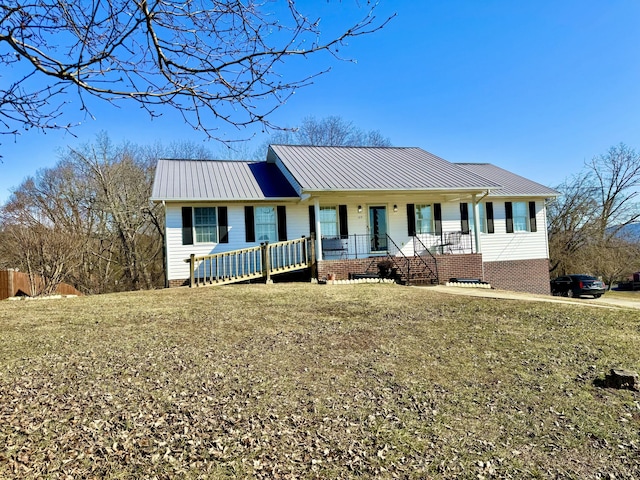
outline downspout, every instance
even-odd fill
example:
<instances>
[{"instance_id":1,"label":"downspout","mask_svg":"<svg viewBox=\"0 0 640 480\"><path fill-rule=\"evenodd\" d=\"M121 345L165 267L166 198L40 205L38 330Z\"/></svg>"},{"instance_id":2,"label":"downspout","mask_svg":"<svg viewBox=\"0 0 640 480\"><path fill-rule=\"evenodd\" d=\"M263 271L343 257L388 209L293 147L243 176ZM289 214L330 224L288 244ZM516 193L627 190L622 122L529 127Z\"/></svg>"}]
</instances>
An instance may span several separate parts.
<instances>
[{"instance_id":1,"label":"downspout","mask_svg":"<svg viewBox=\"0 0 640 480\"><path fill-rule=\"evenodd\" d=\"M167 221L166 207L166 203L163 199L162 203L164 211L164 224L163 247L163 264L164 270L165 288L169 288L168 269L168 263L167 240L167 227L166 229Z\"/></svg>"},{"instance_id":2,"label":"downspout","mask_svg":"<svg viewBox=\"0 0 640 480\"><path fill-rule=\"evenodd\" d=\"M314 207L316 226L316 261L323 261L322 252L322 237L320 215L320 211L319 198L315 198L314 203Z\"/></svg>"}]
</instances>

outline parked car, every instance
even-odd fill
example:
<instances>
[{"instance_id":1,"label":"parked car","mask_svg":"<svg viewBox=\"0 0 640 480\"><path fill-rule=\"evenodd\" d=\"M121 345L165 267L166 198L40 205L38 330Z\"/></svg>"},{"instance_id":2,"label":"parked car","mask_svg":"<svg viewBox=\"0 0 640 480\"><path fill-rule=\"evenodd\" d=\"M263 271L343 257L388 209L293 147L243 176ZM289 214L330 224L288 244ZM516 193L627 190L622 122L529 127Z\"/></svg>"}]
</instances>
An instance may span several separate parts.
<instances>
[{"instance_id":1,"label":"parked car","mask_svg":"<svg viewBox=\"0 0 640 480\"><path fill-rule=\"evenodd\" d=\"M580 274L573 274L558 277L550 282L551 291L552 295L560 295L570 297L579 297L583 295L591 295L595 298L598 298L604 294L606 290L605 284L596 278L588 275Z\"/></svg>"}]
</instances>

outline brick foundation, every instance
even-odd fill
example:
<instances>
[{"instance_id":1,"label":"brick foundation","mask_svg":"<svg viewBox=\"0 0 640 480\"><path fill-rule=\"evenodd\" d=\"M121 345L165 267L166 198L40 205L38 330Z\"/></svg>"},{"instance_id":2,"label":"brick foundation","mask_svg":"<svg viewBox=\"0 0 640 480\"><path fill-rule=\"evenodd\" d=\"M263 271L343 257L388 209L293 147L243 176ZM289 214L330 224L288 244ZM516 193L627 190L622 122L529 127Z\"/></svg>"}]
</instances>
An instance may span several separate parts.
<instances>
[{"instance_id":1,"label":"brick foundation","mask_svg":"<svg viewBox=\"0 0 640 480\"><path fill-rule=\"evenodd\" d=\"M371 264L373 263L372 271L377 271L377 261L381 261L385 257L373 258L366 257L368 258L354 259L324 260L317 262L318 280L326 280L328 274L332 273L336 275L335 280L343 280L348 279L350 273L364 273Z\"/></svg>"},{"instance_id":2,"label":"brick foundation","mask_svg":"<svg viewBox=\"0 0 640 480\"><path fill-rule=\"evenodd\" d=\"M176 279L172 280L169 280L169 288L172 288L184 286L188 286L189 284L189 279Z\"/></svg>"},{"instance_id":3,"label":"brick foundation","mask_svg":"<svg viewBox=\"0 0 640 480\"><path fill-rule=\"evenodd\" d=\"M482 254L461 254L459 255L436 255L438 266L439 283L446 283L451 278L470 278L483 280Z\"/></svg>"},{"instance_id":4,"label":"brick foundation","mask_svg":"<svg viewBox=\"0 0 640 480\"><path fill-rule=\"evenodd\" d=\"M432 257L425 260L432 270L435 271L435 264L437 261L437 267L439 283L446 283L451 277L474 278L482 279L482 258L481 254L467 254L463 255L439 255L435 256L435 261ZM337 280L343 280L348 279L350 273L364 273L368 267L371 273L377 272L377 262L384 260L385 257L368 258L356 259L326 260L318 262L318 279L322 280L326 279L329 273L335 274ZM412 271L418 271L422 269L424 264L419 259L415 258L409 257Z\"/></svg>"},{"instance_id":5,"label":"brick foundation","mask_svg":"<svg viewBox=\"0 0 640 480\"><path fill-rule=\"evenodd\" d=\"M494 288L507 290L550 295L549 263L547 259L533 259L531 260L503 261L497 262L485 262L484 267L485 281L489 282Z\"/></svg>"}]
</instances>

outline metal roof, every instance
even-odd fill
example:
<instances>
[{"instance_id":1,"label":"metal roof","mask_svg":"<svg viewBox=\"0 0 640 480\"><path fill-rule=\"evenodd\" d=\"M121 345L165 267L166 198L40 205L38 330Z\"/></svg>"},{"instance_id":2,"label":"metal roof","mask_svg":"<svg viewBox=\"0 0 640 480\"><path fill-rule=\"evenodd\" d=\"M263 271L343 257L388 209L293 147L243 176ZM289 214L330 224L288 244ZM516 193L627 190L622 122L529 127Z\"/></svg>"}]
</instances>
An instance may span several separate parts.
<instances>
[{"instance_id":1,"label":"metal roof","mask_svg":"<svg viewBox=\"0 0 640 480\"><path fill-rule=\"evenodd\" d=\"M419 190L446 191L490 191L490 197L514 197L521 196L552 197L560 195L557 191L488 163L452 163L418 148L376 147L331 147L271 145L266 161L185 160L169 159L158 160L151 200L158 201L246 201L300 198L280 167L287 170L304 191L386 191Z\"/></svg>"},{"instance_id":2,"label":"metal roof","mask_svg":"<svg viewBox=\"0 0 640 480\"><path fill-rule=\"evenodd\" d=\"M172 200L204 201L209 200L258 200L299 198L295 191L276 165L261 161L257 162L210 160L185 160L163 159L158 161L155 175L151 201Z\"/></svg>"},{"instance_id":3,"label":"metal roof","mask_svg":"<svg viewBox=\"0 0 640 480\"><path fill-rule=\"evenodd\" d=\"M500 184L418 148L378 147L334 147L271 145L267 160L275 163L277 156L305 191L402 190L483 190L500 188Z\"/></svg>"},{"instance_id":4,"label":"metal roof","mask_svg":"<svg viewBox=\"0 0 640 480\"><path fill-rule=\"evenodd\" d=\"M489 197L504 197L525 196L548 197L555 197L561 195L557 191L508 171L489 163L456 163L462 168L500 184L502 188L498 190L494 190L490 192Z\"/></svg>"}]
</instances>

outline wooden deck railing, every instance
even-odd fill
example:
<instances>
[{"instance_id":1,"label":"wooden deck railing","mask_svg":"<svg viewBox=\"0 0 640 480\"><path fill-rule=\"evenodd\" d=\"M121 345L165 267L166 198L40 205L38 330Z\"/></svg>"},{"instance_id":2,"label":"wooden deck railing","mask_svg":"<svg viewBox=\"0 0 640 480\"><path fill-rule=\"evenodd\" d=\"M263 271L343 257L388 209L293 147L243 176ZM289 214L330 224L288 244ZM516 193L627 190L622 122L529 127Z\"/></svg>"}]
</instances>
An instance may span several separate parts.
<instances>
[{"instance_id":1,"label":"wooden deck railing","mask_svg":"<svg viewBox=\"0 0 640 480\"><path fill-rule=\"evenodd\" d=\"M186 260L190 265L190 286L217 285L227 284L264 277L269 283L272 274L284 273L309 267L312 261L307 237L303 237L295 240L271 243L266 242L258 246L214 254L199 256L193 254Z\"/></svg>"}]
</instances>

